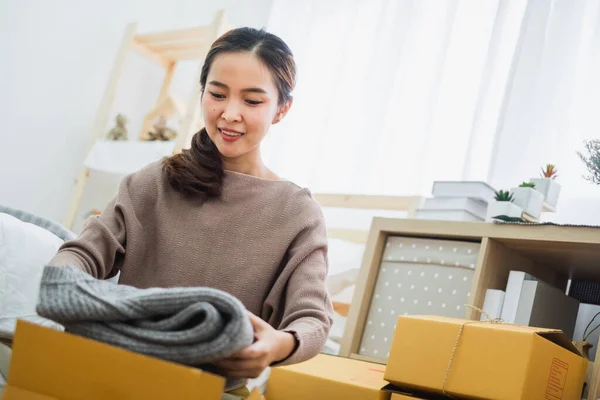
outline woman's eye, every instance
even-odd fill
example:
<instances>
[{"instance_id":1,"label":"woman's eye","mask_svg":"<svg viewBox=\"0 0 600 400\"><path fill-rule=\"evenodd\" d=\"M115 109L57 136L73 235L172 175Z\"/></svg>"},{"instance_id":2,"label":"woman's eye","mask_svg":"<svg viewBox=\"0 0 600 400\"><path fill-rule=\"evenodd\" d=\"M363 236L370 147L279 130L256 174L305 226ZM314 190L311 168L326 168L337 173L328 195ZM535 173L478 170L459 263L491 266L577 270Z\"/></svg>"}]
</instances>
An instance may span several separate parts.
<instances>
[{"instance_id":1,"label":"woman's eye","mask_svg":"<svg viewBox=\"0 0 600 400\"><path fill-rule=\"evenodd\" d=\"M213 92L210 92L210 93L214 98L219 99L224 99L225 97L224 95Z\"/></svg>"},{"instance_id":2,"label":"woman's eye","mask_svg":"<svg viewBox=\"0 0 600 400\"><path fill-rule=\"evenodd\" d=\"M262 101L248 100L245 101L250 105L258 105L263 103Z\"/></svg>"}]
</instances>

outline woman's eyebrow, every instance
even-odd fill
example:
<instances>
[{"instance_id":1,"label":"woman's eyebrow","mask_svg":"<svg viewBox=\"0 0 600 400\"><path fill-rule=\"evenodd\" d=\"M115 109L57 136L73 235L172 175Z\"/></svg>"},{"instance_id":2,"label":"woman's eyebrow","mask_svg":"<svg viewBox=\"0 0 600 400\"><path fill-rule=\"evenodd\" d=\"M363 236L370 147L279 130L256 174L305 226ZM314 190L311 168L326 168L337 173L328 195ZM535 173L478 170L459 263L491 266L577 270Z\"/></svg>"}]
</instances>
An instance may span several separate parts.
<instances>
[{"instance_id":1,"label":"woman's eyebrow","mask_svg":"<svg viewBox=\"0 0 600 400\"><path fill-rule=\"evenodd\" d=\"M267 93L264 89L256 87L250 87L252 88L247 88L240 90L243 92L249 92L254 93L267 94ZM212 80L214 81L209 81L209 85L211 85L219 87L224 89L228 89L227 85L221 82Z\"/></svg>"},{"instance_id":2,"label":"woman's eyebrow","mask_svg":"<svg viewBox=\"0 0 600 400\"><path fill-rule=\"evenodd\" d=\"M228 89L228 86L222 82L216 81L215 82L214 80L209 82L209 85L211 85L219 87L226 89Z\"/></svg>"},{"instance_id":3,"label":"woman's eyebrow","mask_svg":"<svg viewBox=\"0 0 600 400\"><path fill-rule=\"evenodd\" d=\"M257 87L252 87L254 88L247 88L240 90L243 92L249 92L256 93L264 94L268 93L266 91L262 89Z\"/></svg>"}]
</instances>

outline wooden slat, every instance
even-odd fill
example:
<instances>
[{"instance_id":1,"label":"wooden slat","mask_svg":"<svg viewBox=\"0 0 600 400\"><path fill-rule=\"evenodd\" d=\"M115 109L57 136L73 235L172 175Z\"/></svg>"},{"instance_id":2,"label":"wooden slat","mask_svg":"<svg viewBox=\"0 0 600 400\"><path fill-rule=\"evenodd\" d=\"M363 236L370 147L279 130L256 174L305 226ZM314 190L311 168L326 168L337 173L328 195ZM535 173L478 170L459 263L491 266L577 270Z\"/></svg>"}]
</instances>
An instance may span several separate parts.
<instances>
[{"instance_id":1,"label":"wooden slat","mask_svg":"<svg viewBox=\"0 0 600 400\"><path fill-rule=\"evenodd\" d=\"M526 226L511 224L497 224L485 222L440 221L430 220L407 219L375 217L373 221L382 231L391 232L400 235L405 234L413 236L447 238L463 240L476 240L486 237L501 239L528 240L547 242L585 243L600 244L600 228L572 227L554 226L550 225ZM548 243L548 247L554 246Z\"/></svg>"},{"instance_id":2,"label":"wooden slat","mask_svg":"<svg viewBox=\"0 0 600 400\"><path fill-rule=\"evenodd\" d=\"M471 293L468 304L479 308L483 308L483 303L485 296L485 292L489 287L485 286L486 283L496 282L501 280L501 277L493 275L495 271L489 269L487 261L488 254L491 252L488 238L483 238L479 252L476 267L473 275ZM479 312L469 307L467 307L465 312L466 314L465 318L475 320L479 318Z\"/></svg>"},{"instance_id":3,"label":"wooden slat","mask_svg":"<svg viewBox=\"0 0 600 400\"><path fill-rule=\"evenodd\" d=\"M149 137L149 130L150 132L155 121L155 117L153 113L162 103L166 101L169 95L169 91L176 66L176 61L171 61L167 67L165 73L155 107L151 112L146 115L144 119L142 124L142 128L138 136L140 140L147 140Z\"/></svg>"},{"instance_id":4,"label":"wooden slat","mask_svg":"<svg viewBox=\"0 0 600 400\"><path fill-rule=\"evenodd\" d=\"M84 154L88 154L91 150L98 139L104 137L107 126L110 110L115 98L119 79L121 75L137 26L137 23L131 23L126 26L123 37L116 56L99 106L96 115L92 132L91 139L88 143ZM69 207L64 219L64 226L71 229L75 219L80 205L89 173L88 169L84 166L79 173L75 186L72 192Z\"/></svg>"},{"instance_id":5,"label":"wooden slat","mask_svg":"<svg viewBox=\"0 0 600 400\"><path fill-rule=\"evenodd\" d=\"M160 43L162 44L147 45L152 51L160 53L161 52L171 50L191 50L205 48L211 45L205 38L201 39L196 39L183 41Z\"/></svg>"},{"instance_id":6,"label":"wooden slat","mask_svg":"<svg viewBox=\"0 0 600 400\"><path fill-rule=\"evenodd\" d=\"M366 195L342 194L316 194L312 197L323 207L335 207L361 209L395 210L400 211L409 211L413 208L415 203L423 199L417 196L388 196Z\"/></svg>"},{"instance_id":7,"label":"wooden slat","mask_svg":"<svg viewBox=\"0 0 600 400\"><path fill-rule=\"evenodd\" d=\"M166 69L165 73L156 104L156 106L160 105L164 101L166 100L169 94L169 90L175 70L176 64L175 62L171 62Z\"/></svg>"},{"instance_id":8,"label":"wooden slat","mask_svg":"<svg viewBox=\"0 0 600 400\"><path fill-rule=\"evenodd\" d=\"M346 229L331 228L327 230L327 236L330 238L340 239L356 243L366 243L368 238L369 232L360 230Z\"/></svg>"},{"instance_id":9,"label":"wooden slat","mask_svg":"<svg viewBox=\"0 0 600 400\"><path fill-rule=\"evenodd\" d=\"M135 51L139 54L151 61L155 62L164 68L168 68L172 61L160 54L151 50L147 45L134 39L133 39L131 43L131 49Z\"/></svg>"},{"instance_id":10,"label":"wooden slat","mask_svg":"<svg viewBox=\"0 0 600 400\"><path fill-rule=\"evenodd\" d=\"M169 50L161 52L162 56L169 59L177 61L202 59L206 56L208 48L200 48L202 49L182 50Z\"/></svg>"},{"instance_id":11,"label":"wooden slat","mask_svg":"<svg viewBox=\"0 0 600 400\"><path fill-rule=\"evenodd\" d=\"M372 224L363 259L346 324L343 337L340 348L340 356L348 357L351 353L357 353L362 335L365 321L370 307L372 293L374 289L379 268L387 236L376 224Z\"/></svg>"},{"instance_id":12,"label":"wooden slat","mask_svg":"<svg viewBox=\"0 0 600 400\"><path fill-rule=\"evenodd\" d=\"M212 37L213 31L213 26L202 26L199 27L177 30L137 35L135 37L138 41L151 46L156 46L170 42L185 41L190 39Z\"/></svg>"}]
</instances>

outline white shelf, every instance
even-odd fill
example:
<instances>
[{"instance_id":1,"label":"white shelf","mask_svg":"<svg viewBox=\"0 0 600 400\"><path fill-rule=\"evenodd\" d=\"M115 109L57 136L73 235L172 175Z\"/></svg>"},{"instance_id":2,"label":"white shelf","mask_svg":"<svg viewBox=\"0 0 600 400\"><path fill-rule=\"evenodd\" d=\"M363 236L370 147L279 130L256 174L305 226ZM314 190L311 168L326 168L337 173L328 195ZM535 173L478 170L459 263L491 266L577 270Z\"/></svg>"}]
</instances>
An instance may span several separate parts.
<instances>
[{"instance_id":1,"label":"white shelf","mask_svg":"<svg viewBox=\"0 0 600 400\"><path fill-rule=\"evenodd\" d=\"M164 157L172 155L175 145L175 141L105 141L103 140L96 143L88 155L84 163L87 168L94 170L120 175L126 175L134 172L155 161L157 161Z\"/></svg>"}]
</instances>

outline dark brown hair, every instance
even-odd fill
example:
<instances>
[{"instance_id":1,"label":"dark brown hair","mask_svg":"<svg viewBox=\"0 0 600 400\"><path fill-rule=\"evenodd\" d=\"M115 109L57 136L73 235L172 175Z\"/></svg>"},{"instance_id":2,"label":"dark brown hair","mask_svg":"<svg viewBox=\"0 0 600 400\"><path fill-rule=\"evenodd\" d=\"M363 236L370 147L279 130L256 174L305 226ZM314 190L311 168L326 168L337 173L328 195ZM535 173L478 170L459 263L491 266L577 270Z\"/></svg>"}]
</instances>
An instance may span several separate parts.
<instances>
[{"instance_id":1,"label":"dark brown hair","mask_svg":"<svg viewBox=\"0 0 600 400\"><path fill-rule=\"evenodd\" d=\"M200 83L203 94L211 66L217 56L223 53L250 52L254 54L267 66L271 73L278 92L278 105L283 106L291 97L291 93L295 85L296 66L291 51L284 41L278 37L265 31L251 28L240 28L229 31L216 40L210 48L201 71ZM207 130L203 128L193 136L190 149L185 149L180 153L166 159L163 163L163 169L171 186L176 190L186 195L198 195L216 197L221 194L224 171L221 156L217 148L208 135Z\"/></svg>"}]
</instances>

